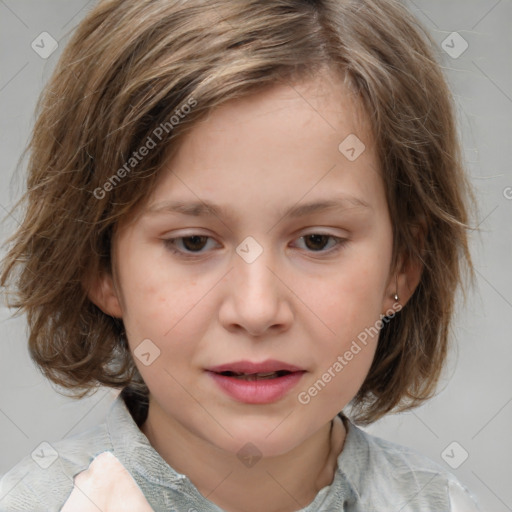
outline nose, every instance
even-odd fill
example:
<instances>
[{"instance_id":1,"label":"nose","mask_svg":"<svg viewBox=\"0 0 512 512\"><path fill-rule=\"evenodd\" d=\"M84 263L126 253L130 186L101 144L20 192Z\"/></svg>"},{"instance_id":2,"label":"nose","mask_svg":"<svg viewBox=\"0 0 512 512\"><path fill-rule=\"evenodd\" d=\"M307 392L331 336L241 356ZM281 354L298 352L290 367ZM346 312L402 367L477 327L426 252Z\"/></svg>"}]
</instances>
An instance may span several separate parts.
<instances>
[{"instance_id":1,"label":"nose","mask_svg":"<svg viewBox=\"0 0 512 512\"><path fill-rule=\"evenodd\" d=\"M293 294L287 286L285 276L276 264L276 259L272 255L270 250L265 249L253 262L249 262L235 253L233 260L233 268L225 278L225 293L219 313L220 323L228 330L234 332L242 330L255 337L259 337L284 331L289 328L293 319L293 313L290 301Z\"/></svg>"}]
</instances>

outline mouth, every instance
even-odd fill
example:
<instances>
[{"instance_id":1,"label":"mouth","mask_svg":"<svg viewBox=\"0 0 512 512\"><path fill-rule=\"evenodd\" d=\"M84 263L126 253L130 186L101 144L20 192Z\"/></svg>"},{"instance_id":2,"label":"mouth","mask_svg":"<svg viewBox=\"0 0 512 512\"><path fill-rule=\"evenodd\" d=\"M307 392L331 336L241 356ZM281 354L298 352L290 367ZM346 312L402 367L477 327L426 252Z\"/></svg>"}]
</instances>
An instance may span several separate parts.
<instances>
[{"instance_id":1,"label":"mouth","mask_svg":"<svg viewBox=\"0 0 512 512\"><path fill-rule=\"evenodd\" d=\"M286 396L299 382L306 370L297 366L274 360L267 360L260 363L245 361L240 361L217 366L207 369L208 373L223 392L237 401L252 404L263 404L275 402Z\"/></svg>"},{"instance_id":2,"label":"mouth","mask_svg":"<svg viewBox=\"0 0 512 512\"><path fill-rule=\"evenodd\" d=\"M280 371L271 372L249 373L242 373L230 371L213 372L226 377L232 377L236 379L248 381L254 381L274 379L280 378L295 372L293 372L286 370L278 370Z\"/></svg>"},{"instance_id":3,"label":"mouth","mask_svg":"<svg viewBox=\"0 0 512 512\"><path fill-rule=\"evenodd\" d=\"M224 364L208 368L207 371L228 377L238 378L248 380L257 380L281 378L292 373L306 371L302 368L282 361L268 359L262 362L255 362L243 360Z\"/></svg>"}]
</instances>

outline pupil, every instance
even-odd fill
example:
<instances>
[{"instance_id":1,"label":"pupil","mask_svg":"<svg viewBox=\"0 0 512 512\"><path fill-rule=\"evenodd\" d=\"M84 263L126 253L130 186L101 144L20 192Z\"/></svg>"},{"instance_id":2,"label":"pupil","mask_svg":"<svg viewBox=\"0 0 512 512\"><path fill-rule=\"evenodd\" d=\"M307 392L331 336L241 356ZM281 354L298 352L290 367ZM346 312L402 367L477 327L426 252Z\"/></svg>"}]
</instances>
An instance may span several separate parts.
<instances>
[{"instance_id":1,"label":"pupil","mask_svg":"<svg viewBox=\"0 0 512 512\"><path fill-rule=\"evenodd\" d=\"M310 235L306 236L305 241L306 239L306 245L311 249L315 249L315 247L310 247L308 243L307 244L308 240L313 240L314 244L319 242L320 240L320 249L324 247L326 243L321 243L322 241L325 242L329 237L328 235L320 234L313 234L315 235Z\"/></svg>"},{"instance_id":2,"label":"pupil","mask_svg":"<svg viewBox=\"0 0 512 512\"><path fill-rule=\"evenodd\" d=\"M196 235L194 236L184 237L183 239L183 243L187 250L200 250L204 245L204 243L207 237L205 236L200 236ZM200 247L197 247L197 242L202 239L203 243L203 244L199 243ZM189 240L193 240L192 244L188 243Z\"/></svg>"}]
</instances>

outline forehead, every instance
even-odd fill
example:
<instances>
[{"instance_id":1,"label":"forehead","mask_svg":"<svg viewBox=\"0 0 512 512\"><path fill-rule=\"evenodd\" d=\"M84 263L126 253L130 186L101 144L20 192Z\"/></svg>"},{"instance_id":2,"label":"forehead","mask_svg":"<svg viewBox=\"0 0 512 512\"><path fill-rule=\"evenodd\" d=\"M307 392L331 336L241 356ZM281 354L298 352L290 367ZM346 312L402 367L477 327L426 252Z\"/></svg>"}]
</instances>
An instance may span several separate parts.
<instances>
[{"instance_id":1,"label":"forehead","mask_svg":"<svg viewBox=\"0 0 512 512\"><path fill-rule=\"evenodd\" d=\"M231 213L258 204L260 209L267 206L276 211L279 203L294 204L300 209L301 198L308 202L325 199L326 192L330 197L339 193L365 204L376 194L380 179L368 118L354 94L343 85L341 77L330 72L313 79L298 83L284 83L249 96L229 101L211 111L205 119L197 123L183 139L171 158L166 161L154 192L146 204L147 209L154 209L161 203L191 202L198 203L204 202L229 206ZM365 148L357 158L351 161L344 152L347 148L346 140Z\"/></svg>"},{"instance_id":2,"label":"forehead","mask_svg":"<svg viewBox=\"0 0 512 512\"><path fill-rule=\"evenodd\" d=\"M208 140L215 141L216 135L222 138L227 135L236 137L238 131L241 139L247 130L252 130L253 137L261 137L261 142L268 144L269 140L265 140L265 134L282 144L282 138L275 139L276 135L288 135L289 140L300 140L300 134L291 129L290 122L314 143L314 135L337 134L338 138L349 133L355 134L369 144L373 138L370 121L357 94L345 83L342 75L329 69L324 69L318 76L298 82L283 82L250 95L228 101L210 111L208 116L196 125L191 136L185 138L182 144L186 147L201 139L203 147Z\"/></svg>"}]
</instances>

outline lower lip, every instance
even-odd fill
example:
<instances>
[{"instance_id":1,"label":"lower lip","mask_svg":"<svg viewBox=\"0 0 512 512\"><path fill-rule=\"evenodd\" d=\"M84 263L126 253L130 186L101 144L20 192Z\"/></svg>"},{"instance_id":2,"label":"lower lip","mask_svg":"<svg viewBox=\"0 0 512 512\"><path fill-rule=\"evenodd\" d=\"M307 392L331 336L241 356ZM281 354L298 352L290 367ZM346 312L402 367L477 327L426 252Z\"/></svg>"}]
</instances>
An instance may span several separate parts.
<instances>
[{"instance_id":1,"label":"lower lip","mask_svg":"<svg viewBox=\"0 0 512 512\"><path fill-rule=\"evenodd\" d=\"M265 404L275 402L283 397L295 386L303 376L304 372L294 372L278 378L250 381L235 378L208 371L208 373L225 393L234 399L240 402L254 404Z\"/></svg>"}]
</instances>

